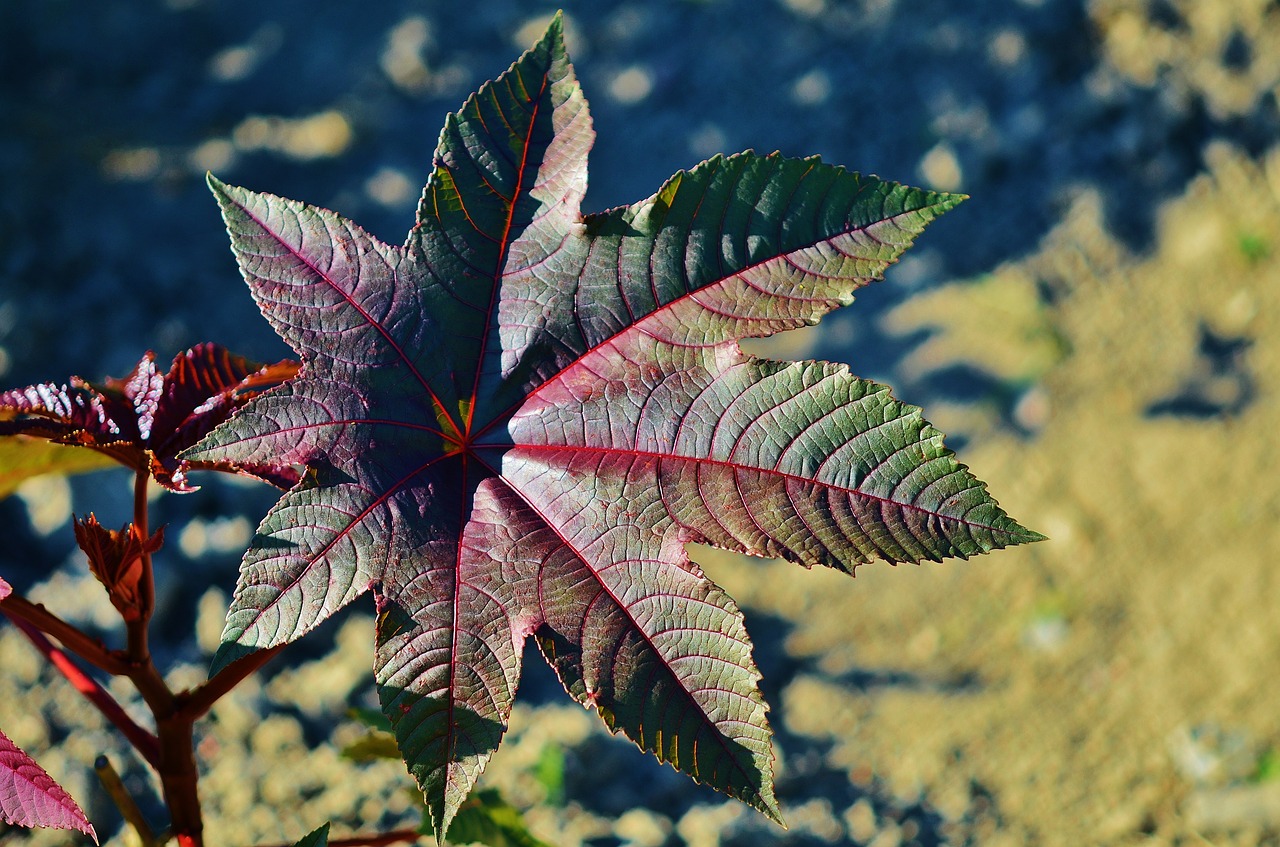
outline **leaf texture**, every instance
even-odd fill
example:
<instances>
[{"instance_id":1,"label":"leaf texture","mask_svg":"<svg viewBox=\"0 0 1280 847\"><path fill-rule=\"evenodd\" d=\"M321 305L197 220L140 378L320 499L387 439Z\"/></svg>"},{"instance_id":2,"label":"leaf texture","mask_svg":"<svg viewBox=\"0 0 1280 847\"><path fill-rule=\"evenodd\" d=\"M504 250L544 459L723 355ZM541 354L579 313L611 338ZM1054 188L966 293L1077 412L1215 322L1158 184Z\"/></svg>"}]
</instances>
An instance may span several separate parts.
<instances>
[{"instance_id":1,"label":"leaf texture","mask_svg":"<svg viewBox=\"0 0 1280 847\"><path fill-rule=\"evenodd\" d=\"M29 827L47 827L80 831L98 841L94 829L84 814L67 792L34 761L0 731L0 816L6 823ZM0 598L7 594L7 585L0 579Z\"/></svg>"},{"instance_id":2,"label":"leaf texture","mask_svg":"<svg viewBox=\"0 0 1280 847\"><path fill-rule=\"evenodd\" d=\"M744 154L715 158L676 175L648 200L595 215L580 212L594 131L556 20L542 41L446 120L414 227L402 247L387 246L336 213L211 180L242 273L265 317L303 359L298 376L256 398L181 458L234 465L306 465L307 475L267 514L245 558L216 663L296 639L362 593L372 592L379 613L374 664L381 704L441 839L505 731L519 679L523 641L533 636L571 695L660 759L779 820L766 712L740 611L685 555L689 540L848 571L873 558L902 563L967 556L1040 538L1008 517L914 407L836 364L771 362L743 354L737 342L813 323L885 272L928 224L963 198L902 186L811 160Z\"/></svg>"}]
</instances>

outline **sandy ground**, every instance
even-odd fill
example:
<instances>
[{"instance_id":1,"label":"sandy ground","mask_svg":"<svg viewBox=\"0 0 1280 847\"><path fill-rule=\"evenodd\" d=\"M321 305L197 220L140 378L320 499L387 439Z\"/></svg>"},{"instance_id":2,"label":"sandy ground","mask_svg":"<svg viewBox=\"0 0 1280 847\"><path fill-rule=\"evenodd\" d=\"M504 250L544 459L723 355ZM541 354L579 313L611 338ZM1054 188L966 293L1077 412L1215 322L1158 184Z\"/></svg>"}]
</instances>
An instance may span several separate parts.
<instances>
[{"instance_id":1,"label":"sandy ground","mask_svg":"<svg viewBox=\"0 0 1280 847\"><path fill-rule=\"evenodd\" d=\"M926 235L888 281L818 329L775 340L773 355L837 357L921 405L1012 515L1051 540L967 562L861 569L856 578L696 550L695 556L745 609L777 735L786 832L644 757L566 699L532 656L510 736L485 775L557 847L745 847L749 845L1244 845L1280 843L1280 628L1276 623L1280 461L1273 447L1280 424L1280 153L1275 153L1280 12L1261 0L934 3L726 1L567 6L576 61L601 134L592 163L593 208L643 197L673 170L718 150L779 148L975 196ZM279 354L237 283L198 174L211 167L227 179L336 207L399 241L443 111L512 59L551 7L494 1L460 12L421 2L349 22L336 6L156 4L145 29L139 8L20 2L0 49L0 98L15 120L0 138L6 194L0 201L0 363L5 383L126 369L146 345L166 353L207 336L265 358ZM408 778L394 761L355 766L336 751L361 733L342 713L366 697L370 621L360 609L322 632L309 662L238 691L204 727L205 795L213 843L235 845L294 839L330 817L343 830L396 825L412 815ZM219 628L236 555L271 496L215 483L199 495L156 503L184 577L161 584L178 633L198 608L200 637L173 650L177 677L197 675ZM96 753L111 750L142 794L146 780L110 738L84 706L0 630L0 726L44 761L111 833L113 814L86 770ZM32 589L69 556L69 510L88 511L125 482L46 482L0 504L12 540L2 572L75 618L107 620L64 571ZM3 844L69 844L65 835L0 832Z\"/></svg>"}]
</instances>

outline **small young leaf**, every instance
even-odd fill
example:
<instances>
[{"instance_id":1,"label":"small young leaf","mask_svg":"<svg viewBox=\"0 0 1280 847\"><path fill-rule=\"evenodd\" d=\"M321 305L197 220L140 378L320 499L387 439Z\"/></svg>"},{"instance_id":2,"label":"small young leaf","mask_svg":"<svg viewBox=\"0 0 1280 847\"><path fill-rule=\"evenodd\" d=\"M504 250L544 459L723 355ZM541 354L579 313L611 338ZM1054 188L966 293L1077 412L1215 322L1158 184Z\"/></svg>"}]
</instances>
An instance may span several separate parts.
<instances>
[{"instance_id":1,"label":"small young leaf","mask_svg":"<svg viewBox=\"0 0 1280 847\"><path fill-rule=\"evenodd\" d=\"M93 827L79 807L66 791L35 762L0 731L0 817L7 823L27 827L45 827L75 830L90 836L97 843L97 837ZM8 586L0 579L0 599L8 594Z\"/></svg>"},{"instance_id":2,"label":"small young leaf","mask_svg":"<svg viewBox=\"0 0 1280 847\"><path fill-rule=\"evenodd\" d=\"M149 538L144 538L131 522L119 531L104 529L92 513L87 518L75 520L75 536L78 544L87 556L91 572L106 588L112 603L121 613L126 621L138 620L150 614L152 610L145 607L146 599L139 590L143 556L157 551L163 545L163 527Z\"/></svg>"},{"instance_id":3,"label":"small young leaf","mask_svg":"<svg viewBox=\"0 0 1280 847\"><path fill-rule=\"evenodd\" d=\"M288 488L298 481L298 475L288 463L192 463L179 460L178 453L194 444L256 395L296 375L298 364L292 361L262 365L234 355L216 344L201 344L177 356L166 374L159 373L153 353L147 352L127 378L106 380L101 388L74 376L67 385L41 384L0 393L0 435L23 435L46 439L55 444L87 447L133 469L150 473L160 484L175 492L196 490L187 480L188 470L203 469L242 473Z\"/></svg>"},{"instance_id":4,"label":"small young leaf","mask_svg":"<svg viewBox=\"0 0 1280 847\"><path fill-rule=\"evenodd\" d=\"M808 159L748 154L714 158L675 176L649 200L596 215L581 213L593 127L556 18L539 44L447 118L414 226L403 247L387 245L336 213L211 180L241 271L264 316L305 363L298 377L253 402L181 457L196 463L308 465L307 482L288 492L266 516L244 561L215 666L300 637L359 595L372 591L378 612L374 664L381 704L441 840L503 736L520 676L523 642L534 637L570 695L659 759L779 820L766 711L740 610L685 554L689 541L849 571L872 558L905 563L968 556L1041 538L1008 517L917 410L837 364L769 362L744 353L737 342L815 323L885 271L929 224L964 198L899 185Z\"/></svg>"},{"instance_id":5,"label":"small young leaf","mask_svg":"<svg viewBox=\"0 0 1280 847\"><path fill-rule=\"evenodd\" d=\"M330 827L330 823L327 822L299 840L293 847L327 847Z\"/></svg>"}]
</instances>

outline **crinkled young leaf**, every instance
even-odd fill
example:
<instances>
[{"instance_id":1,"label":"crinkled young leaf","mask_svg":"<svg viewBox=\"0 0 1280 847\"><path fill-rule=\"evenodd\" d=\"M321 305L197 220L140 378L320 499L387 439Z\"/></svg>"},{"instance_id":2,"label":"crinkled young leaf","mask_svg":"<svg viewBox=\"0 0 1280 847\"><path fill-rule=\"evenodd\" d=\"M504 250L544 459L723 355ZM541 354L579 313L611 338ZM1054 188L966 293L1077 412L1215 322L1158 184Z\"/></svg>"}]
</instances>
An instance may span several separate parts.
<instances>
[{"instance_id":1,"label":"crinkled young leaf","mask_svg":"<svg viewBox=\"0 0 1280 847\"><path fill-rule=\"evenodd\" d=\"M446 120L416 223L403 247L387 246L338 214L211 180L243 275L265 316L304 361L299 377L255 400L184 456L194 461L305 464L311 471L265 518L243 564L216 664L300 637L353 598L372 589L379 610L374 669L383 707L441 838L502 737L518 681L523 640L533 635L570 694L660 759L778 819L766 710L739 610L684 553L689 540L848 571L873 558L915 562L968 556L1040 538L1007 516L914 408L837 364L770 362L744 354L736 342L816 322L882 273L932 220L963 198L892 184L813 160L743 154L702 162L638 204L584 217L580 209L593 130L556 21L541 42Z\"/></svg>"},{"instance_id":2,"label":"crinkled young leaf","mask_svg":"<svg viewBox=\"0 0 1280 847\"><path fill-rule=\"evenodd\" d=\"M177 355L166 374L157 370L154 353L148 351L125 379L108 379L101 388L75 376L65 385L46 383L0 393L0 435L34 436L61 445L86 447L133 469L150 473L157 482L172 491L194 491L186 476L193 468L245 473L287 489L299 480L296 471L286 463L270 462L237 464L182 461L177 457L260 392L296 375L298 363L287 361L265 366L232 354L220 346L206 342Z\"/></svg>"},{"instance_id":3,"label":"crinkled young leaf","mask_svg":"<svg viewBox=\"0 0 1280 847\"><path fill-rule=\"evenodd\" d=\"M79 807L66 791L42 768L0 731L0 819L7 823L27 827L45 827L75 830L90 836L97 843L97 837L93 827ZM0 600L9 593L7 584L0 580Z\"/></svg>"},{"instance_id":4,"label":"crinkled young leaf","mask_svg":"<svg viewBox=\"0 0 1280 847\"><path fill-rule=\"evenodd\" d=\"M107 590L111 601L127 622L150 616L149 599L139 583L143 572L142 557L157 551L163 545L163 527L150 537L143 536L134 524L128 524L119 531L106 529L97 520L93 513L84 518L75 520L74 530L77 543L87 556L91 572Z\"/></svg>"}]
</instances>

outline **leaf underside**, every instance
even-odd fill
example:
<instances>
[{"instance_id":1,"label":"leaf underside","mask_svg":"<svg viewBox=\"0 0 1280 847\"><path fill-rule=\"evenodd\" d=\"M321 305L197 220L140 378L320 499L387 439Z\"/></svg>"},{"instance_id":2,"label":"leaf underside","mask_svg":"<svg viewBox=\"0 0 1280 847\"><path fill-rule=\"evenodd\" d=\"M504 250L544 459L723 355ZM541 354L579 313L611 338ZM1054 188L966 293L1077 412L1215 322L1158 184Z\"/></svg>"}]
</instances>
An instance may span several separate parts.
<instances>
[{"instance_id":1,"label":"leaf underside","mask_svg":"<svg viewBox=\"0 0 1280 847\"><path fill-rule=\"evenodd\" d=\"M523 640L532 635L571 695L660 759L780 820L773 792L770 735L741 613L685 554L686 541L849 571L874 558L898 563L964 557L1040 538L1008 517L915 409L837 364L771 362L744 354L736 342L814 323L884 271L930 222L964 198L897 185L812 160L745 154L715 158L673 176L653 198L585 217L580 209L594 132L556 20L540 43L447 118L413 229L403 247L387 246L338 214L211 180L243 275L264 316L303 359L301 375L257 398L183 457L191 461L307 466L310 473L267 514L244 561L216 664L297 638L359 595L372 590L379 610L374 669L382 705L441 837L503 736L518 681Z\"/></svg>"},{"instance_id":2,"label":"leaf underside","mask_svg":"<svg viewBox=\"0 0 1280 847\"><path fill-rule=\"evenodd\" d=\"M93 827L70 795L31 758L0 731L0 818L6 823L29 827L47 827L80 831L97 841ZM7 584L0 580L0 600L9 593Z\"/></svg>"}]
</instances>

